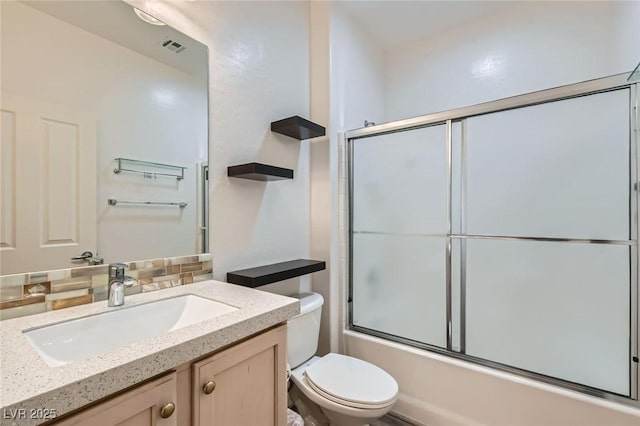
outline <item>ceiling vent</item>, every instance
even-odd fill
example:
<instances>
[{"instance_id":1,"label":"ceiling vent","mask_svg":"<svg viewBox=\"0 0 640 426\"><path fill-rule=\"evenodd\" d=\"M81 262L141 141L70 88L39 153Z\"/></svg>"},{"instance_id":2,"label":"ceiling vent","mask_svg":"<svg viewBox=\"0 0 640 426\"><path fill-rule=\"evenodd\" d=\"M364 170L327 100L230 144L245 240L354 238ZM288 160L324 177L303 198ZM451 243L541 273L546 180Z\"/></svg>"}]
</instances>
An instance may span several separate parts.
<instances>
[{"instance_id":1,"label":"ceiling vent","mask_svg":"<svg viewBox=\"0 0 640 426\"><path fill-rule=\"evenodd\" d=\"M162 46L171 51L175 53L179 53L185 50L186 48L185 46L180 43L173 40L166 40L162 45Z\"/></svg>"}]
</instances>

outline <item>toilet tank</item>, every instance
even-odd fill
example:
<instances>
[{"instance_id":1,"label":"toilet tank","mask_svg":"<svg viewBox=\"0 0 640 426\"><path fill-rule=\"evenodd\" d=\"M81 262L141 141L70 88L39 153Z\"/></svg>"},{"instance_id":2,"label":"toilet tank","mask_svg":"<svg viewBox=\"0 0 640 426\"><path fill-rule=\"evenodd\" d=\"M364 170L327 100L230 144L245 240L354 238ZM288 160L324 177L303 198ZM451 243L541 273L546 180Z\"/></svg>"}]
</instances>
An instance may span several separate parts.
<instances>
[{"instance_id":1,"label":"toilet tank","mask_svg":"<svg viewBox=\"0 0 640 426\"><path fill-rule=\"evenodd\" d=\"M321 310L324 300L320 294L314 293L304 293L291 296L300 300L300 314L288 320L287 325L287 359L291 368L297 367L315 355L318 345L321 315Z\"/></svg>"}]
</instances>

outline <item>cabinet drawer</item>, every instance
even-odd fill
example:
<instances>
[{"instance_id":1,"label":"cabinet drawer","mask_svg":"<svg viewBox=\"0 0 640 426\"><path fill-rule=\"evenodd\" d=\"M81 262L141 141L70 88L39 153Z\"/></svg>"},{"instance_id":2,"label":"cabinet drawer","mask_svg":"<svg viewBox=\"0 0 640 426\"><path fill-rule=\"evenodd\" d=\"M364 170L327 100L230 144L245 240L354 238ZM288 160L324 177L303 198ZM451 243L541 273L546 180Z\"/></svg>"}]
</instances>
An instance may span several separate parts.
<instances>
[{"instance_id":1,"label":"cabinet drawer","mask_svg":"<svg viewBox=\"0 0 640 426\"><path fill-rule=\"evenodd\" d=\"M176 373L172 372L159 378L141 385L56 422L51 424L57 426L152 426L178 426L177 417L177 386ZM173 404L173 411L170 404Z\"/></svg>"}]
</instances>

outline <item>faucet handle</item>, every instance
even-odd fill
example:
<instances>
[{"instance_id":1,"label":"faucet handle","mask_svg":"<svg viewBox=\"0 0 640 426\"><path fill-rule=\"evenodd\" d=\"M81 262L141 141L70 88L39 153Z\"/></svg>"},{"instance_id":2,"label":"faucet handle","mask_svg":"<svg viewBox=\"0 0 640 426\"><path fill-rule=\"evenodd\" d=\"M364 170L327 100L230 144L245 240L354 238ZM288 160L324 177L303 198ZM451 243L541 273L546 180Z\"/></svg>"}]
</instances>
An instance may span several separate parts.
<instances>
[{"instance_id":1,"label":"faucet handle","mask_svg":"<svg viewBox=\"0 0 640 426\"><path fill-rule=\"evenodd\" d=\"M123 263L112 263L114 264L109 264L109 277L112 278L120 278L124 277L124 271L127 267L127 265Z\"/></svg>"},{"instance_id":2,"label":"faucet handle","mask_svg":"<svg viewBox=\"0 0 640 426\"><path fill-rule=\"evenodd\" d=\"M126 275L124 275L123 278L123 285L126 287L130 287L134 285L136 281L136 279L130 276Z\"/></svg>"}]
</instances>

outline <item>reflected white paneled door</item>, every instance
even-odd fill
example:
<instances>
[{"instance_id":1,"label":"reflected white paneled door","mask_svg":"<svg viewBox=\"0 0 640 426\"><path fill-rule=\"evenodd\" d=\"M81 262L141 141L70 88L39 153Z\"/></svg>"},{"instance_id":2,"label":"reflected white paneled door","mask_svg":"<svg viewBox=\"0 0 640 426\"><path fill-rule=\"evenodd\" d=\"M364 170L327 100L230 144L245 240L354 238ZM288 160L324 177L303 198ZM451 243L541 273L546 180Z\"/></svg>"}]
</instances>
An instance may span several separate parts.
<instances>
[{"instance_id":1,"label":"reflected white paneled door","mask_svg":"<svg viewBox=\"0 0 640 426\"><path fill-rule=\"evenodd\" d=\"M464 137L467 155L464 159L466 193L465 232L469 234L486 235L625 240L629 239L630 146L629 141L629 89L624 89L479 116L465 120Z\"/></svg>"},{"instance_id":2,"label":"reflected white paneled door","mask_svg":"<svg viewBox=\"0 0 640 426\"><path fill-rule=\"evenodd\" d=\"M87 112L2 93L2 181L0 185L2 205L0 220L0 273L4 274L62 268L73 266L69 259L87 250L96 252L96 148L97 126L95 118Z\"/></svg>"},{"instance_id":3,"label":"reflected white paneled door","mask_svg":"<svg viewBox=\"0 0 640 426\"><path fill-rule=\"evenodd\" d=\"M353 321L354 325L385 332L396 336L442 347L446 346L446 271L447 197L447 150L444 124L420 129L360 139L353 141Z\"/></svg>"},{"instance_id":4,"label":"reflected white paneled door","mask_svg":"<svg viewBox=\"0 0 640 426\"><path fill-rule=\"evenodd\" d=\"M466 241L467 246L466 283L466 354L623 395L629 395L630 337L630 247L624 245L471 239Z\"/></svg>"}]
</instances>

